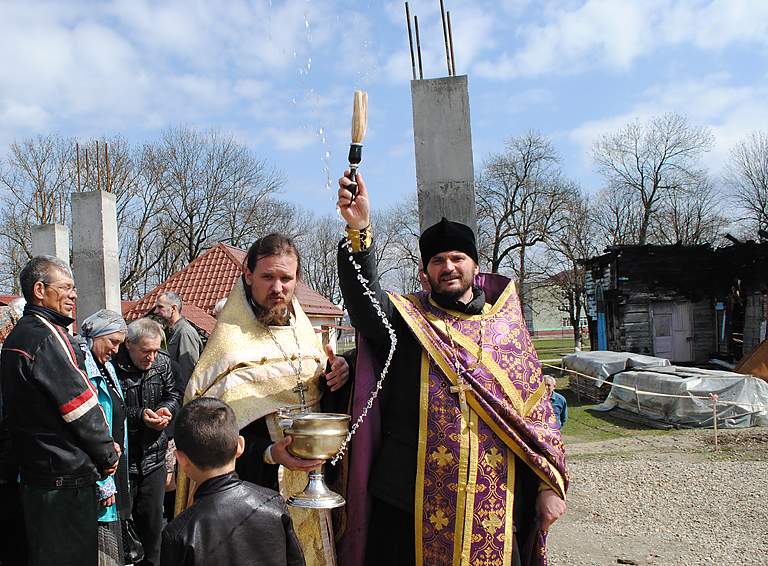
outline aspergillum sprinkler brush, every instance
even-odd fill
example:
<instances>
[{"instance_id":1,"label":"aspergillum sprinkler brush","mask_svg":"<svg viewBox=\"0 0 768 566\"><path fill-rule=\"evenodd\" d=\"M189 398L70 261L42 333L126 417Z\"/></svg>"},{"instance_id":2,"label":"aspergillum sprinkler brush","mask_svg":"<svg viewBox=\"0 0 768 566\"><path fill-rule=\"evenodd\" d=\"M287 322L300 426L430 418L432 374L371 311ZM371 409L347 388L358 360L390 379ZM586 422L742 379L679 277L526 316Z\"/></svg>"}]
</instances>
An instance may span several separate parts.
<instances>
[{"instance_id":1,"label":"aspergillum sprinkler brush","mask_svg":"<svg viewBox=\"0 0 768 566\"><path fill-rule=\"evenodd\" d=\"M357 90L354 94L353 109L351 131L351 141L348 159L350 172L348 177L353 183L346 188L351 191L354 199L357 193L356 172L362 159L362 144L367 128L367 93L363 91Z\"/></svg>"}]
</instances>

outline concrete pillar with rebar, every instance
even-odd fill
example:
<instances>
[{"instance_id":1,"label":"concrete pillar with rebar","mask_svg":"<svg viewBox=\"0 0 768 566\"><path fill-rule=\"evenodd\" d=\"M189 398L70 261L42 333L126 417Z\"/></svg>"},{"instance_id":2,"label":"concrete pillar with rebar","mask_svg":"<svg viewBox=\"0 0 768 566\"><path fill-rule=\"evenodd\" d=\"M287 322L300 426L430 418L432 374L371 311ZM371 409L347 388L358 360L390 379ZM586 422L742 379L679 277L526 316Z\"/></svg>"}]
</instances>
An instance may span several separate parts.
<instances>
[{"instance_id":1,"label":"concrete pillar with rebar","mask_svg":"<svg viewBox=\"0 0 768 566\"><path fill-rule=\"evenodd\" d=\"M420 225L422 230L440 221L442 217L469 225L477 234L473 160L467 75L411 81L417 185Z\"/></svg>"},{"instance_id":2,"label":"concrete pillar with rebar","mask_svg":"<svg viewBox=\"0 0 768 566\"><path fill-rule=\"evenodd\" d=\"M69 231L66 225L58 224L43 224L31 226L31 250L33 256L44 255L49 255L57 257L69 264L70 258L70 252Z\"/></svg>"},{"instance_id":3,"label":"concrete pillar with rebar","mask_svg":"<svg viewBox=\"0 0 768 566\"><path fill-rule=\"evenodd\" d=\"M116 212L116 198L114 194L100 191L72 193L72 246L74 279L78 290L77 313L77 329L86 317L103 308L107 308L119 313L121 309L119 255Z\"/></svg>"}]
</instances>

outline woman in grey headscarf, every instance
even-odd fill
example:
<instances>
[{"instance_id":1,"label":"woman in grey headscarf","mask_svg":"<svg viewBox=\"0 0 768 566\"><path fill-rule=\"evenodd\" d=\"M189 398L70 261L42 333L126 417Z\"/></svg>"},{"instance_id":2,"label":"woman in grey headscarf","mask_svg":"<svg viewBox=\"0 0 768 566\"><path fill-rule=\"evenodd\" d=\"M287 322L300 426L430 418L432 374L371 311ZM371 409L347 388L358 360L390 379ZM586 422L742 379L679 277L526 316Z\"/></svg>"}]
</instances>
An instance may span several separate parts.
<instances>
[{"instance_id":1,"label":"woman in grey headscarf","mask_svg":"<svg viewBox=\"0 0 768 566\"><path fill-rule=\"evenodd\" d=\"M81 334L85 341L81 346L86 359L86 366L88 375L98 392L98 399L106 417L113 438L120 446L122 453L115 476L97 482L98 498L100 503L98 537L99 566L121 566L125 563L122 540L121 520L128 520L131 511L127 461L127 414L122 392L115 372L109 360L117 352L120 345L126 338L127 328L122 316L111 310L103 309L85 319L82 324Z\"/></svg>"}]
</instances>

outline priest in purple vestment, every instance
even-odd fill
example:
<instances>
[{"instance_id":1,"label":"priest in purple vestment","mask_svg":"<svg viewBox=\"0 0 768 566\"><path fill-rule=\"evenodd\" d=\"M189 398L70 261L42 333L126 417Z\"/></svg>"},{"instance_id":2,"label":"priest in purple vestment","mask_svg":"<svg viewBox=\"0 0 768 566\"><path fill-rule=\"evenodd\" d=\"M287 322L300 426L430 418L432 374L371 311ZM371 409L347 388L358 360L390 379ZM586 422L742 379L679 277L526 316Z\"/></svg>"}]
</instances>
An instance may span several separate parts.
<instances>
[{"instance_id":1,"label":"priest in purple vestment","mask_svg":"<svg viewBox=\"0 0 768 566\"><path fill-rule=\"evenodd\" d=\"M424 231L420 239L420 252L430 289L407 296L382 291L376 271L375 240L366 185L358 173L358 193L353 199L346 176L339 180L338 206L347 224L347 238L339 245L338 264L342 294L358 336L358 366L353 395L353 419L360 415L390 350L390 335L371 297L376 300L395 330L397 347L377 402L353 440L346 465L348 475L345 529L337 545L340 565L545 565L547 529L564 513L568 479L563 442L543 383L540 365L524 322L513 282L499 275L479 273L476 240L471 228L445 219ZM367 281L372 297L365 290L360 280Z\"/></svg>"}]
</instances>

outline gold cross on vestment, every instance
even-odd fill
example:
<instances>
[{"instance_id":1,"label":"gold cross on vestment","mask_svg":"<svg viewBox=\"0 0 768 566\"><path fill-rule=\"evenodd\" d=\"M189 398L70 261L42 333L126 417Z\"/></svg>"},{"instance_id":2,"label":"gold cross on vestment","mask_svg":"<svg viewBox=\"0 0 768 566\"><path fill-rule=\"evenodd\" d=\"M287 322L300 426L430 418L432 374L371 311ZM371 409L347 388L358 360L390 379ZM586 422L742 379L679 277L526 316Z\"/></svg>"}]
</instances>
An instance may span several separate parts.
<instances>
[{"instance_id":1,"label":"gold cross on vestment","mask_svg":"<svg viewBox=\"0 0 768 566\"><path fill-rule=\"evenodd\" d=\"M463 381L460 381L457 385L449 387L449 391L452 393L457 393L459 398L460 407L461 407L462 414L466 412L468 408L466 397L466 391L471 389L470 385Z\"/></svg>"},{"instance_id":2,"label":"gold cross on vestment","mask_svg":"<svg viewBox=\"0 0 768 566\"><path fill-rule=\"evenodd\" d=\"M298 394L300 399L300 404L302 408L306 407L305 392L309 390L309 388L306 384L302 382L298 382L296 386L291 390Z\"/></svg>"}]
</instances>

